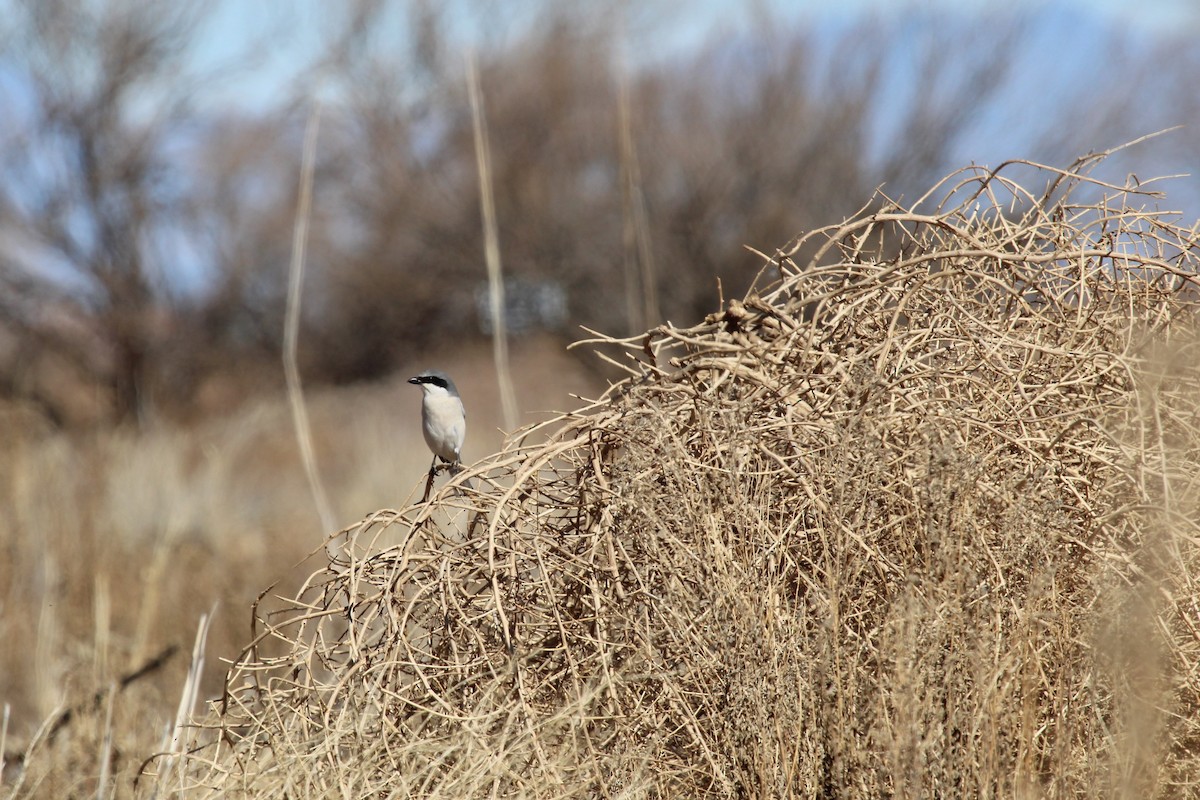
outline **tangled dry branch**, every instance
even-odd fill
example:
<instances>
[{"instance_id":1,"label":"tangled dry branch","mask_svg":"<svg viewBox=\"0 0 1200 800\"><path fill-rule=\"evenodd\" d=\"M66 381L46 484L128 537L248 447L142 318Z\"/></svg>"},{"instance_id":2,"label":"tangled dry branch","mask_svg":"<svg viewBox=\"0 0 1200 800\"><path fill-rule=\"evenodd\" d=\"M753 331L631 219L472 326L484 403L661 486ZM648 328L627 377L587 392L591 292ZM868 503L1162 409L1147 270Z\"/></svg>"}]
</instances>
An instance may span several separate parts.
<instances>
[{"instance_id":1,"label":"tangled dry branch","mask_svg":"<svg viewBox=\"0 0 1200 800\"><path fill-rule=\"evenodd\" d=\"M1030 164L957 173L908 209L882 196L853 220L808 235L767 259L775 282L688 329L665 325L635 339L588 341L629 374L592 405L516 436L506 449L452 480L429 503L376 513L337 535L337 554L282 606L257 613L255 639L228 674L226 693L203 723L180 773L192 790L235 797L1015 796L1194 793L1200 785L1200 624L1197 506L1200 352L1193 331L1197 306L1197 229L1178 226L1140 190L1091 179L1092 158L1061 172ZM1048 184L1036 195L1005 176L1019 166Z\"/></svg>"}]
</instances>

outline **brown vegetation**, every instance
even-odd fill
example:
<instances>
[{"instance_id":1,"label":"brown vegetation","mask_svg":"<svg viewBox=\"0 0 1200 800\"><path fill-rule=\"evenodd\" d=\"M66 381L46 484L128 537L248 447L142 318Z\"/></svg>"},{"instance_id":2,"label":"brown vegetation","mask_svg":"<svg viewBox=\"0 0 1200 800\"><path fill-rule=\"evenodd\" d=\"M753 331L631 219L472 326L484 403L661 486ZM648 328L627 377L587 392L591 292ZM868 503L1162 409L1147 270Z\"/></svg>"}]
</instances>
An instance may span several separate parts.
<instances>
[{"instance_id":1,"label":"brown vegetation","mask_svg":"<svg viewBox=\"0 0 1200 800\"><path fill-rule=\"evenodd\" d=\"M1196 118L1192 42L1093 28L1084 56L1055 58L1054 75L1041 74L1040 18L903 13L848 25L761 24L684 51L661 47L688 4L587 4L469 3L493 19L477 53L509 299L517 393L524 409L567 408L604 373L628 377L589 407L527 432L420 509L403 498L428 464L412 396L393 371L436 364L450 370L470 402L469 461L501 448L499 409L476 290L483 285L479 192L461 43L442 3L324 3L323 41L271 102L230 107L227 95L262 63L238 58L201 75L192 55L217 3L190 0L149 8L140 0L15 0L0 18L0 362L0 796L54 798L179 792L229 796L1196 795L1195 369L1196 232L1157 210L1134 176L1119 185L1027 165L956 175L916 205L910 198L949 166L1011 150L1049 161ZM297 363L308 384L315 459L337 521L368 515L312 553L322 535L280 389L285 293L302 132L316 92L323 102ZM1195 138L1175 135L1109 157L1106 172L1170 172L1194 154ZM592 373L563 353L564 326L582 324L632 340L595 339ZM759 288L692 329L656 321L702 319L720 293L740 298L760 270ZM287 44L285 3L276 27L249 55L265 57ZM198 618L215 608L200 636L207 662L187 667ZM1187 208L1194 184L1180 182L1171 202ZM521 318L540 299L555 313Z\"/></svg>"},{"instance_id":2,"label":"brown vegetation","mask_svg":"<svg viewBox=\"0 0 1200 800\"><path fill-rule=\"evenodd\" d=\"M531 430L444 487L431 503L371 514L330 541L336 554L283 607L256 610L251 642L228 674L224 693L189 739L198 749L159 758L142 781L219 797L1183 796L1200 786L1200 635L1195 617L1200 386L1195 329L1198 234L1140 206L1138 191L1090 179L1091 158L1069 174L1043 168L1046 190L1031 193L999 172L963 171L910 209L891 204L807 236L766 263L781 279L688 329L665 325L628 341L603 339L630 374L591 406Z\"/></svg>"}]
</instances>

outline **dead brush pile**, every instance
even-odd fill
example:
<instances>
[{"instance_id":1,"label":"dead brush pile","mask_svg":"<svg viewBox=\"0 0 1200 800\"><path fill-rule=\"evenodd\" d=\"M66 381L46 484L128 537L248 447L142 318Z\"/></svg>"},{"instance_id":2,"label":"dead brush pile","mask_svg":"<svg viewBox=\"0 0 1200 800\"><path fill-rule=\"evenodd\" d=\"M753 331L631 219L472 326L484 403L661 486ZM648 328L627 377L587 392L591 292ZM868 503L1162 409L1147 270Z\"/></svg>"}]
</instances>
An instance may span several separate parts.
<instances>
[{"instance_id":1,"label":"dead brush pile","mask_svg":"<svg viewBox=\"0 0 1200 800\"><path fill-rule=\"evenodd\" d=\"M1137 206L1146 196L1089 178L1090 159L1065 172L1039 168L1046 190L1033 195L1000 172L959 172L910 209L886 202L841 225L813 233L771 260L781 279L690 329L663 326L636 340L592 342L619 351L629 374L593 405L523 437L444 487L429 504L379 512L339 535L337 554L282 611L259 614L255 640L229 674L228 691L196 734L202 746L159 778L227 797L387 797L1184 796L1200 792L1200 573L1197 480L1200 475L1200 352L1195 339L1197 232Z\"/></svg>"}]
</instances>

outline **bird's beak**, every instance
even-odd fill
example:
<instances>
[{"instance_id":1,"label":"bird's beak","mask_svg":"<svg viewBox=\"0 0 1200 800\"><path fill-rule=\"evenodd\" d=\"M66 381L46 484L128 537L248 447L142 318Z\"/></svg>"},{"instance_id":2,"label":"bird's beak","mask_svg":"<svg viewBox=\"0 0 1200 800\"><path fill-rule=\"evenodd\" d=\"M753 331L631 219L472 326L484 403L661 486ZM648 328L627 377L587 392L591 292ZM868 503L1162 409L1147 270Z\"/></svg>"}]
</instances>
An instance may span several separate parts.
<instances>
[{"instance_id":1,"label":"bird's beak","mask_svg":"<svg viewBox=\"0 0 1200 800\"><path fill-rule=\"evenodd\" d=\"M418 377L412 377L407 380L407 383L416 385L422 383Z\"/></svg>"}]
</instances>

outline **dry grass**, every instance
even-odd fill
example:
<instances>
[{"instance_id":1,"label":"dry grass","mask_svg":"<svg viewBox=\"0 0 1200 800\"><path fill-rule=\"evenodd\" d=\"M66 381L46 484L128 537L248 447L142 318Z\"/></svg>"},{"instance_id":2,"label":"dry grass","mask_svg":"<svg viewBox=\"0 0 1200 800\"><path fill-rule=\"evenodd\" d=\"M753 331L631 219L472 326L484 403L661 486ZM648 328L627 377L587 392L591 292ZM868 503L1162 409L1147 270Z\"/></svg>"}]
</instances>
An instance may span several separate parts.
<instances>
[{"instance_id":1,"label":"dry grass","mask_svg":"<svg viewBox=\"0 0 1200 800\"><path fill-rule=\"evenodd\" d=\"M40 429L36 416L5 410L0 429L0 658L0 720L11 710L2 749L9 759L0 778L0 797L128 796L141 761L167 743L188 670L188 659L201 615L213 609L200 699L220 695L223 673L220 660L237 656L245 642L249 607L263 587L278 581L277 591L293 593L312 566L292 567L324 539L300 459L285 398L266 398L228 416L186 428L164 427L142 434L118 430L73 437ZM339 520L355 519L375 508L399 506L428 469L428 451L419 432L420 393L403 382L407 372L388 382L312 392L308 399L316 452ZM522 371L521 400L525 409L564 408L570 401L565 392L593 385L557 342L524 340L513 346L514 367ZM435 363L451 371L471 404L470 458L498 448L502 438L488 350L423 357L412 369Z\"/></svg>"},{"instance_id":2,"label":"dry grass","mask_svg":"<svg viewBox=\"0 0 1200 800\"><path fill-rule=\"evenodd\" d=\"M338 554L279 607L258 607L250 644L230 670L224 695L203 719L179 774L155 762L141 781L206 797L588 797L795 796L1002 797L1193 796L1200 790L1197 467L1200 438L1200 355L1195 332L1197 232L1137 206L1146 195L1090 179L1091 158L1064 174L1043 167L1030 177L1049 186L1034 195L999 172L958 172L912 208L889 203L806 238L770 261L781 280L688 330L666 325L632 341L598 340L630 374L590 407L532 430L550 440L517 439L443 488L430 504L373 513L335 537Z\"/></svg>"}]
</instances>

